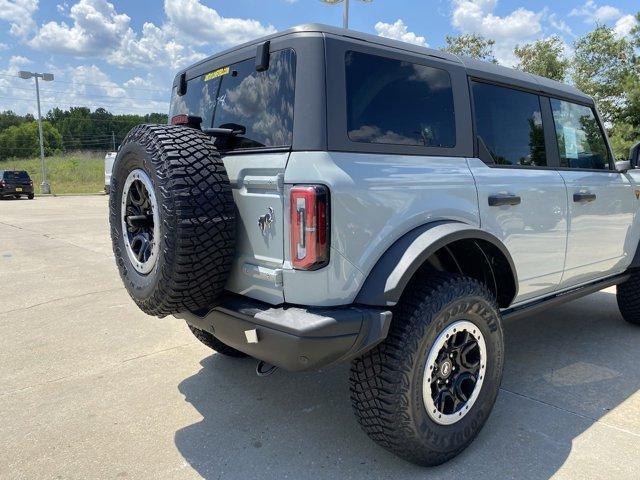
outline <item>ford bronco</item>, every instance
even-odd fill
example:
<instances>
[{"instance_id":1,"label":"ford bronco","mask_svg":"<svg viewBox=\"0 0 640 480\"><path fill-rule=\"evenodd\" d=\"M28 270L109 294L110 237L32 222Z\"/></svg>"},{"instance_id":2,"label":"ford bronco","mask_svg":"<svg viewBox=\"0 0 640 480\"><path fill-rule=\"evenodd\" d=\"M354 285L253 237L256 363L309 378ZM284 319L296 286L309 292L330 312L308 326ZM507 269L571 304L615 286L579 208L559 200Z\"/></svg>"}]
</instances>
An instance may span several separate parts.
<instances>
[{"instance_id":1,"label":"ford bronco","mask_svg":"<svg viewBox=\"0 0 640 480\"><path fill-rule=\"evenodd\" d=\"M182 317L199 340L223 355L256 357L262 374L277 366L295 372L350 361L350 392L353 408L363 430L381 446L418 465L437 465L455 456L473 441L490 414L499 391L505 355L502 322L615 285L622 318L640 325L639 177L637 145L625 161L615 161L593 99L572 87L530 74L405 43L321 25L306 25L272 35L214 55L178 73L174 80L168 125L139 125L130 132L117 154L110 186L110 219L113 248L122 280L135 303L149 315Z\"/></svg>"}]
</instances>

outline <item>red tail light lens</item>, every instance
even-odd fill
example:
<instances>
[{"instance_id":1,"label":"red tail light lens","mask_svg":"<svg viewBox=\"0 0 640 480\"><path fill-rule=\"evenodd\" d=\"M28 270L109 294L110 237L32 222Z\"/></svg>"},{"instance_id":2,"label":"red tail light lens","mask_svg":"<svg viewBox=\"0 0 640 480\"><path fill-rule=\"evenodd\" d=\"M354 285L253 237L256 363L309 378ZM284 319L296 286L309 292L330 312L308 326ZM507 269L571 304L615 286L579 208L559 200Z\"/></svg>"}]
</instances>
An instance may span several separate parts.
<instances>
[{"instance_id":1,"label":"red tail light lens","mask_svg":"<svg viewBox=\"0 0 640 480\"><path fill-rule=\"evenodd\" d=\"M325 266L329 259L329 196L327 187L319 185L310 185L292 187L290 195L291 239L291 263L295 269L306 270L314 270Z\"/></svg>"},{"instance_id":2,"label":"red tail light lens","mask_svg":"<svg viewBox=\"0 0 640 480\"><path fill-rule=\"evenodd\" d=\"M0 180L0 188L4 188L5 187L5 183L4 180Z\"/></svg>"},{"instance_id":3,"label":"red tail light lens","mask_svg":"<svg viewBox=\"0 0 640 480\"><path fill-rule=\"evenodd\" d=\"M171 124L174 125L184 125L188 124L188 116L185 114L178 114L180 115L176 115L171 118Z\"/></svg>"}]
</instances>

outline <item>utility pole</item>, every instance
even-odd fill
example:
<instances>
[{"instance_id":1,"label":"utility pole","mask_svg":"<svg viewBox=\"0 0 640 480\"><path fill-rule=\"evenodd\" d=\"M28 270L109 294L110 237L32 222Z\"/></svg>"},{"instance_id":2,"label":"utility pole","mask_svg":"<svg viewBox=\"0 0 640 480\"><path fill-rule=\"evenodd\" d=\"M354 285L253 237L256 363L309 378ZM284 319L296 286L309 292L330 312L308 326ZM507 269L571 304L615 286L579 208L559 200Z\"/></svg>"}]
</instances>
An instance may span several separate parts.
<instances>
[{"instance_id":1,"label":"utility pole","mask_svg":"<svg viewBox=\"0 0 640 480\"><path fill-rule=\"evenodd\" d=\"M44 81L53 81L54 77L53 74L47 73L39 73L24 71L20 71L18 74L20 78L25 79L35 78L36 93L37 99L38 126L39 130L39 138L40 152L42 176L41 189L41 194L47 194L51 193L50 186L46 179L46 172L44 154L43 133L42 126L41 109L39 87L39 77Z\"/></svg>"}]
</instances>

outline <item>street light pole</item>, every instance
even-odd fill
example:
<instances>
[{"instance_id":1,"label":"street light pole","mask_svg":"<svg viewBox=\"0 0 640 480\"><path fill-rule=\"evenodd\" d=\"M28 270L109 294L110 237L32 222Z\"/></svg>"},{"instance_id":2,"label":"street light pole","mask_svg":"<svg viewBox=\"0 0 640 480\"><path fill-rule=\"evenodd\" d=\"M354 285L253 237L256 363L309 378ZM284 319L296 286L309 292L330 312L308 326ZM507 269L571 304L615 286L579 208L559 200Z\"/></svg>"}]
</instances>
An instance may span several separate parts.
<instances>
[{"instance_id":1,"label":"street light pole","mask_svg":"<svg viewBox=\"0 0 640 480\"><path fill-rule=\"evenodd\" d=\"M343 28L348 29L349 19L349 0L344 0L343 19Z\"/></svg>"},{"instance_id":2,"label":"street light pole","mask_svg":"<svg viewBox=\"0 0 640 480\"><path fill-rule=\"evenodd\" d=\"M43 194L50 194L50 185L46 180L46 176L44 156L43 133L42 127L41 110L39 88L39 84L38 77L36 74L35 80L37 99L38 122L40 150L41 164L42 175L41 192Z\"/></svg>"},{"instance_id":3,"label":"street light pole","mask_svg":"<svg viewBox=\"0 0 640 480\"><path fill-rule=\"evenodd\" d=\"M343 3L343 28L348 29L349 27L349 0L319 0L325 3L333 5L336 4ZM362 2L367 3L371 2L373 0L361 0Z\"/></svg>"},{"instance_id":4,"label":"street light pole","mask_svg":"<svg viewBox=\"0 0 640 480\"><path fill-rule=\"evenodd\" d=\"M41 189L41 194L48 194L51 192L49 184L46 179L46 172L44 154L44 149L43 134L41 113L41 109L39 87L39 77L44 81L53 81L54 77L53 74L47 73L39 73L24 71L19 71L19 77L23 79L30 79L32 76L35 80L37 103L38 123L39 135L39 140L42 176Z\"/></svg>"}]
</instances>

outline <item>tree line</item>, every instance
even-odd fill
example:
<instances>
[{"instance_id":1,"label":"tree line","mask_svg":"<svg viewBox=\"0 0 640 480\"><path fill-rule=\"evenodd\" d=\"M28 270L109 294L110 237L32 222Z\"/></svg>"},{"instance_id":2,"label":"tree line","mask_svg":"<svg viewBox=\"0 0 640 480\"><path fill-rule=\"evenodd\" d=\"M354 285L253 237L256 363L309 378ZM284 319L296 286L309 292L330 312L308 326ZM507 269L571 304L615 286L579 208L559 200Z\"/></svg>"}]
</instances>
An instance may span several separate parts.
<instances>
[{"instance_id":1,"label":"tree line","mask_svg":"<svg viewBox=\"0 0 640 480\"><path fill-rule=\"evenodd\" d=\"M81 150L115 150L130 129L141 123L167 123L167 114L153 113L144 115L126 114L113 114L103 108L92 110L86 107L72 107L67 110L56 108L50 110L43 118L43 140L45 155L49 156L58 153ZM11 111L2 111L0 115L0 160L11 158L27 158L40 155L37 121L31 114L19 115Z\"/></svg>"}]
</instances>

